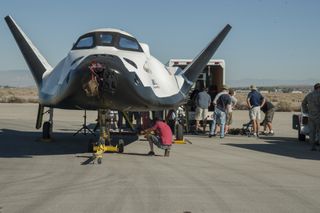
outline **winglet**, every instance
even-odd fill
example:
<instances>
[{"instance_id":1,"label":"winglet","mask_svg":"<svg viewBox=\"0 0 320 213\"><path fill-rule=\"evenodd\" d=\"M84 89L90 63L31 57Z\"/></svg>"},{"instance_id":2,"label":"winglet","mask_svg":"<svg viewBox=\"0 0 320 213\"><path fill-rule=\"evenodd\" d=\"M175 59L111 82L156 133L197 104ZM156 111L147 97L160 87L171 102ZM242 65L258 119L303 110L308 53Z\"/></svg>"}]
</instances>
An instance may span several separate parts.
<instances>
[{"instance_id":1,"label":"winglet","mask_svg":"<svg viewBox=\"0 0 320 213\"><path fill-rule=\"evenodd\" d=\"M15 22L10 16L5 16L5 20L21 51L28 65L29 69L30 69L38 87L41 86L43 73L47 70L52 70L52 67L48 64L47 60L43 57L39 51L33 44L31 41Z\"/></svg>"},{"instance_id":2,"label":"winglet","mask_svg":"<svg viewBox=\"0 0 320 213\"><path fill-rule=\"evenodd\" d=\"M190 82L190 88L193 83L194 83L198 76L202 71L205 67L216 51L217 49L225 38L228 33L231 29L231 27L228 23L219 34L210 42L206 48L204 48L192 62L189 66L188 66L181 72L187 82Z\"/></svg>"}]
</instances>

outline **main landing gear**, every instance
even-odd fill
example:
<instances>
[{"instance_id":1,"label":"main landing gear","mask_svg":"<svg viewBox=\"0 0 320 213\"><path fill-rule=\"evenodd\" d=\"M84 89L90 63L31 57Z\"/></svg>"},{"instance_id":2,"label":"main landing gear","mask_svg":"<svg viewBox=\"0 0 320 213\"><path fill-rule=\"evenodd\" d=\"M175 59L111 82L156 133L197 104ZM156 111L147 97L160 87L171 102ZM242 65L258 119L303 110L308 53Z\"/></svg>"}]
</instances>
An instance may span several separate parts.
<instances>
[{"instance_id":1,"label":"main landing gear","mask_svg":"<svg viewBox=\"0 0 320 213\"><path fill-rule=\"evenodd\" d=\"M36 125L36 129L40 129L42 125L42 128L42 139L45 140L51 140L52 138L53 120L53 108L48 108L50 109L45 112L44 111L44 106L40 104L39 103L37 118ZM49 120L45 122L44 122L43 126L42 124L43 116L43 115L47 113L49 114Z\"/></svg>"}]
</instances>

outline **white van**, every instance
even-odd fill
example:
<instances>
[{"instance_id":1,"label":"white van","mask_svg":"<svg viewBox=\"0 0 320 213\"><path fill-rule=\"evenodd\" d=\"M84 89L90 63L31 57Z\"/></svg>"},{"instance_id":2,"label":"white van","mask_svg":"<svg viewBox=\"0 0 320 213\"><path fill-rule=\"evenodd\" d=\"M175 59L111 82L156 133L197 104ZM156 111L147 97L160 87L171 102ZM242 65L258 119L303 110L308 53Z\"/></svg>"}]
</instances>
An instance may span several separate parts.
<instances>
[{"instance_id":1,"label":"white van","mask_svg":"<svg viewBox=\"0 0 320 213\"><path fill-rule=\"evenodd\" d=\"M225 61L221 59L211 59L203 71L199 76L197 80L194 84L189 94L189 99L187 104L186 105L186 110L187 120L188 126L193 124L193 123L195 119L195 109L192 105L192 101L190 97L191 96L192 97L193 92L198 86L198 88L202 88L204 87L209 88L212 86L216 86L218 91L220 91L225 83ZM171 59L168 63L169 68L170 67L179 67L183 69L191 63L193 61L190 59ZM211 116L213 112L209 111L207 115L207 120L212 120Z\"/></svg>"},{"instance_id":2,"label":"white van","mask_svg":"<svg viewBox=\"0 0 320 213\"><path fill-rule=\"evenodd\" d=\"M216 85L219 91L221 89L223 84L225 84L225 61L221 59L211 59L208 63L207 65L200 76L199 76L197 81L193 86L193 90L196 86L197 82L201 84L203 85L200 85L208 88L212 85ZM193 61L190 59L170 59L169 63L168 61L168 66L171 67L179 67L183 69L191 63Z\"/></svg>"}]
</instances>

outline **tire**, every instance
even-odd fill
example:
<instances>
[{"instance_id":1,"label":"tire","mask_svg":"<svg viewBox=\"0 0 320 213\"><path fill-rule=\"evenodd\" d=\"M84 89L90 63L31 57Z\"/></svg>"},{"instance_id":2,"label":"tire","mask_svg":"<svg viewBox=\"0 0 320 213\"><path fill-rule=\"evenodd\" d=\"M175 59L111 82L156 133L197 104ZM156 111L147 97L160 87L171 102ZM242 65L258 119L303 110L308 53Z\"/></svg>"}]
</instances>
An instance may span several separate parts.
<instances>
[{"instance_id":1,"label":"tire","mask_svg":"<svg viewBox=\"0 0 320 213\"><path fill-rule=\"evenodd\" d=\"M94 144L92 140L91 139L88 143L88 152L93 153L93 146Z\"/></svg>"},{"instance_id":2,"label":"tire","mask_svg":"<svg viewBox=\"0 0 320 213\"><path fill-rule=\"evenodd\" d=\"M176 136L175 134L176 140L183 140L183 126L181 124L177 124L176 127Z\"/></svg>"},{"instance_id":3,"label":"tire","mask_svg":"<svg viewBox=\"0 0 320 213\"><path fill-rule=\"evenodd\" d=\"M51 139L51 130L50 132L51 128L51 123L47 121L48 122L44 122L43 126L42 137L44 139Z\"/></svg>"},{"instance_id":4,"label":"tire","mask_svg":"<svg viewBox=\"0 0 320 213\"><path fill-rule=\"evenodd\" d=\"M124 141L121 139L120 138L118 145L118 151L119 153L123 153L124 151Z\"/></svg>"},{"instance_id":5,"label":"tire","mask_svg":"<svg viewBox=\"0 0 320 213\"><path fill-rule=\"evenodd\" d=\"M298 130L298 140L301 141L305 141L306 139L306 135L300 133L300 130Z\"/></svg>"}]
</instances>

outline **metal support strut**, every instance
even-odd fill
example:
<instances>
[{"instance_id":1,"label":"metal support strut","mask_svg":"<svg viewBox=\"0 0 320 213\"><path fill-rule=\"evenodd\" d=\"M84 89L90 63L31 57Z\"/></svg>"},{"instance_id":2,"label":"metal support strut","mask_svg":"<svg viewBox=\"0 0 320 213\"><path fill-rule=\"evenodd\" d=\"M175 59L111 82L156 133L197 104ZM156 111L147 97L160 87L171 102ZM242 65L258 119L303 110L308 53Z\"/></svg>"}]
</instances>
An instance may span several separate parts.
<instances>
[{"instance_id":1,"label":"metal support strut","mask_svg":"<svg viewBox=\"0 0 320 213\"><path fill-rule=\"evenodd\" d=\"M53 114L54 108L50 107L49 112L49 121L51 125L50 126L50 135L52 135L53 129Z\"/></svg>"}]
</instances>

